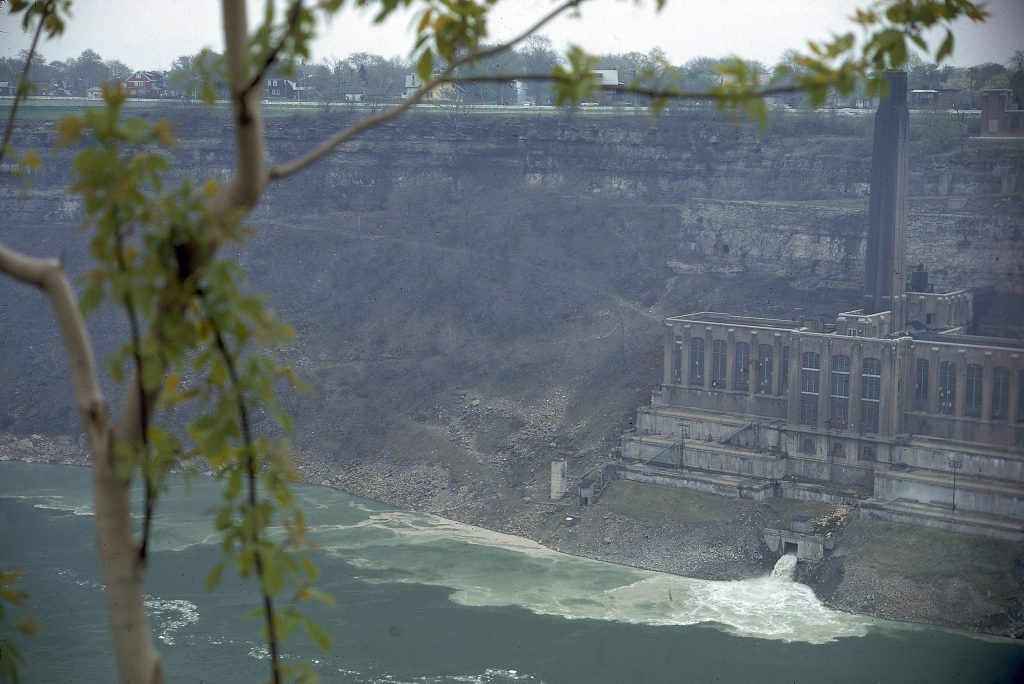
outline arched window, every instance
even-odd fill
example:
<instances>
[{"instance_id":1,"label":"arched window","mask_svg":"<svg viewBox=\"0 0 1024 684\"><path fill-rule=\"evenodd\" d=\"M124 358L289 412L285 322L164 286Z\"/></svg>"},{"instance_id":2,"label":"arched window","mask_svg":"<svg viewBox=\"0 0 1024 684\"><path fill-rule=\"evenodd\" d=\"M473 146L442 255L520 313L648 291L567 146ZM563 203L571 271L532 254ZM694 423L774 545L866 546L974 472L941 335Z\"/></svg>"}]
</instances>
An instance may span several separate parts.
<instances>
[{"instance_id":1,"label":"arched window","mask_svg":"<svg viewBox=\"0 0 1024 684\"><path fill-rule=\"evenodd\" d=\"M919 411L928 411L929 372L929 361L926 359L916 359L915 371L914 402L914 410Z\"/></svg>"},{"instance_id":2,"label":"arched window","mask_svg":"<svg viewBox=\"0 0 1024 684\"><path fill-rule=\"evenodd\" d=\"M758 366L757 389L758 394L772 395L773 367L773 348L769 345L759 345L758 350Z\"/></svg>"},{"instance_id":3,"label":"arched window","mask_svg":"<svg viewBox=\"0 0 1024 684\"><path fill-rule=\"evenodd\" d=\"M704 383L705 363L705 346L704 339L700 337L694 337L691 339L690 350L689 384L703 387Z\"/></svg>"},{"instance_id":4,"label":"arched window","mask_svg":"<svg viewBox=\"0 0 1024 684\"><path fill-rule=\"evenodd\" d=\"M949 415L954 415L956 410L956 367L955 363L947 361L940 362L939 375L938 400L939 400L939 413Z\"/></svg>"},{"instance_id":5,"label":"arched window","mask_svg":"<svg viewBox=\"0 0 1024 684\"><path fill-rule=\"evenodd\" d=\"M879 429L880 386L881 364L879 360L874 358L865 358L862 363L861 388L861 429L866 432L877 433Z\"/></svg>"},{"instance_id":6,"label":"arched window","mask_svg":"<svg viewBox=\"0 0 1024 684\"><path fill-rule=\"evenodd\" d=\"M829 420L832 428L845 429L848 424L848 413L850 377L850 357L843 355L833 355L831 361L830 410Z\"/></svg>"},{"instance_id":7,"label":"arched window","mask_svg":"<svg viewBox=\"0 0 1024 684\"><path fill-rule=\"evenodd\" d=\"M750 370L750 348L748 343L744 342L737 342L735 346L735 360L733 386L733 390L745 391L749 390Z\"/></svg>"},{"instance_id":8,"label":"arched window","mask_svg":"<svg viewBox=\"0 0 1024 684\"><path fill-rule=\"evenodd\" d=\"M820 355L815 352L804 352L801 357L801 377L800 396L800 424L816 425L818 420L818 397L820 389Z\"/></svg>"},{"instance_id":9,"label":"arched window","mask_svg":"<svg viewBox=\"0 0 1024 684\"><path fill-rule=\"evenodd\" d=\"M964 416L981 417L983 389L983 367L979 364L969 364L967 367L964 406Z\"/></svg>"},{"instance_id":10,"label":"arched window","mask_svg":"<svg viewBox=\"0 0 1024 684\"><path fill-rule=\"evenodd\" d=\"M997 367L993 369L993 377L990 418L994 420L1005 420L1008 416L1010 372L1008 368L1002 367Z\"/></svg>"},{"instance_id":11,"label":"arched window","mask_svg":"<svg viewBox=\"0 0 1024 684\"><path fill-rule=\"evenodd\" d=\"M711 386L713 388L724 389L726 384L727 362L726 343L722 340L714 340L712 347Z\"/></svg>"}]
</instances>

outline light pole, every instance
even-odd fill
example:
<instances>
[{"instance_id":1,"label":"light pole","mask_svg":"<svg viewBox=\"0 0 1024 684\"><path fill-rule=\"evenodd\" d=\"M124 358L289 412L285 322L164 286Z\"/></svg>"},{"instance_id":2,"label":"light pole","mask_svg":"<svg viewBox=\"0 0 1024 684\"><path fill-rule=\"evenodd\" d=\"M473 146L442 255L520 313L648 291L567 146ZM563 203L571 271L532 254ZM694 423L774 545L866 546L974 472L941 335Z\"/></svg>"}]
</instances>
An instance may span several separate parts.
<instances>
[{"instance_id":1,"label":"light pole","mask_svg":"<svg viewBox=\"0 0 1024 684\"><path fill-rule=\"evenodd\" d=\"M949 458L949 466L953 473L953 486L952 509L953 514L955 515L956 507L956 481L957 471L963 467L963 459L958 457Z\"/></svg>"}]
</instances>

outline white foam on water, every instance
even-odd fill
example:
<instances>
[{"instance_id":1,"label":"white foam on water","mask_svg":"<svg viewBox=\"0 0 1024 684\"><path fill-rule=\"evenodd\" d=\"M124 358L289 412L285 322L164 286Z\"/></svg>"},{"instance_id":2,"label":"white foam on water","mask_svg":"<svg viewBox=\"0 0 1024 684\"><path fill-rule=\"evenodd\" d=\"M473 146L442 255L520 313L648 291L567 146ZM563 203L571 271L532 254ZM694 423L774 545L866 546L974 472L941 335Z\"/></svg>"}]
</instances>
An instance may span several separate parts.
<instances>
[{"instance_id":1,"label":"white foam on water","mask_svg":"<svg viewBox=\"0 0 1024 684\"><path fill-rule=\"evenodd\" d=\"M270 656L268 647L265 645L257 645L259 646L254 646L249 649L248 654L251 657L258 660L269 660Z\"/></svg>"},{"instance_id":2,"label":"white foam on water","mask_svg":"<svg viewBox=\"0 0 1024 684\"><path fill-rule=\"evenodd\" d=\"M174 637L175 633L191 624L198 622L199 618L198 606L190 601L179 599L162 599L157 597L147 596L145 600L145 604L157 635L158 639L169 645L174 644Z\"/></svg>"},{"instance_id":3,"label":"white foam on water","mask_svg":"<svg viewBox=\"0 0 1024 684\"><path fill-rule=\"evenodd\" d=\"M30 501L34 501L33 507L42 510L51 510L71 513L80 516L90 516L94 515L91 503L73 503L68 501L64 495L38 493L38 494L17 495L11 494L0 494L0 498Z\"/></svg>"},{"instance_id":4,"label":"white foam on water","mask_svg":"<svg viewBox=\"0 0 1024 684\"><path fill-rule=\"evenodd\" d=\"M653 625L688 625L704 623L717 625L735 635L819 644L843 637L864 635L875 620L832 610L823 605L808 586L791 581L796 557L783 559L772 576L740 581L707 581L639 570L561 554L529 540L418 513L391 511L371 515L367 520L348 526L321 526L317 537L327 551L364 570L395 570L395 577L376 578L373 583L401 582L452 588L451 601L468 606L517 606L537 613L573 619L594 619ZM437 553L450 554L451 563L435 563ZM475 551L459 549L459 543L480 547ZM512 552L512 557L501 558L494 553Z\"/></svg>"},{"instance_id":5,"label":"white foam on water","mask_svg":"<svg viewBox=\"0 0 1024 684\"><path fill-rule=\"evenodd\" d=\"M426 675L409 678L400 678L392 674L374 675L339 667L336 671L348 680L364 682L368 684L509 684L517 682L523 682L529 684L545 684L544 680L539 679L532 675L511 669L489 668L479 673L465 674Z\"/></svg>"},{"instance_id":6,"label":"white foam on water","mask_svg":"<svg viewBox=\"0 0 1024 684\"><path fill-rule=\"evenodd\" d=\"M794 579L797 565L797 558L795 554L785 554L778 560L772 570L771 577L781 581L791 581Z\"/></svg>"},{"instance_id":7,"label":"white foam on water","mask_svg":"<svg viewBox=\"0 0 1024 684\"><path fill-rule=\"evenodd\" d=\"M84 579L78 571L68 568L58 568L55 573L60 577L68 580L80 587L102 591L106 587L101 583L91 579Z\"/></svg>"}]
</instances>

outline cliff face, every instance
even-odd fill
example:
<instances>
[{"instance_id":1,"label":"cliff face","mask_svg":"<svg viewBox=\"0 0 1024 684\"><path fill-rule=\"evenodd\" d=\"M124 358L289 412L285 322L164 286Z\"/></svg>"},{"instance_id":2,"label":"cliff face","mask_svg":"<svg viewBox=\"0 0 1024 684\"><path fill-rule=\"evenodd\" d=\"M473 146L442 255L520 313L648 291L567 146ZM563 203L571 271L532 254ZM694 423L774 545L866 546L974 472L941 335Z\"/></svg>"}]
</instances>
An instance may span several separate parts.
<instances>
[{"instance_id":1,"label":"cliff face","mask_svg":"<svg viewBox=\"0 0 1024 684\"><path fill-rule=\"evenodd\" d=\"M629 116L440 114L416 112L399 122L372 131L302 175L274 187L250 221L258 233L242 255L254 282L301 335L286 355L316 387L312 395L287 398L297 418L296 443L326 479L339 475L353 489L379 487L372 465L385 460L398 470L380 497L454 515L475 501L497 500L494 516L525 496L544 496L548 459L568 456L573 471L607 456L660 374L659 321L694 309L824 317L858 305L869 172L869 117L851 119L779 113L763 132L699 112L652 120ZM947 139L939 127L912 125L909 264L924 262L937 286L981 288L982 322L989 330L1010 331L1024 287L1024 218L1022 149ZM0 429L18 432L78 432L57 338L38 294L0 280L0 375L7 390L0 397ZM26 192L9 186L0 199L2 239L33 254L62 255L72 275L87 269L77 200L67 192L71 151L55 152ZM232 162L222 115L185 109L168 112L179 121L181 144L174 153L172 175L202 178L226 174ZM269 154L278 161L299 154L355 116L331 113L268 121ZM101 355L111 350L123 325L114 311L101 311L93 321ZM19 128L14 139L41 149L53 147L53 122L30 121ZM430 472L414 482L402 479L414 472Z\"/></svg>"}]
</instances>

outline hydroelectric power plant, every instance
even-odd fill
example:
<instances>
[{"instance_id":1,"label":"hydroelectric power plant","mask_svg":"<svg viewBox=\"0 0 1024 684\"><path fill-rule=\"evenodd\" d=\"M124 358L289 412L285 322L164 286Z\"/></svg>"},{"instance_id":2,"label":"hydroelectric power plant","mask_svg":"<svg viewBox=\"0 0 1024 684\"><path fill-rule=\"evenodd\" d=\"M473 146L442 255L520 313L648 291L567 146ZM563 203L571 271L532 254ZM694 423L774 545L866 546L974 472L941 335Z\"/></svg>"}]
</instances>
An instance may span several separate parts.
<instances>
[{"instance_id":1,"label":"hydroelectric power plant","mask_svg":"<svg viewBox=\"0 0 1024 684\"><path fill-rule=\"evenodd\" d=\"M924 264L909 272L905 238L908 122L906 73L889 73L875 121L862 309L837 313L833 320L780 320L702 311L665 320L662 380L649 405L639 408L634 429L621 438L621 459L581 484L581 503L586 503L604 480L617 478L685 487L722 495L759 500L777 496L855 506L861 518L905 522L1020 541L1024 535L1024 342L971 335L973 294L965 288L934 292ZM765 530L765 541L774 552L795 551L801 560L819 560L832 542L804 523L789 530Z\"/></svg>"}]
</instances>

